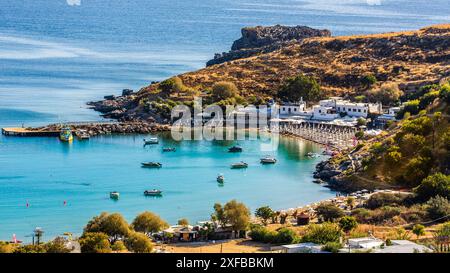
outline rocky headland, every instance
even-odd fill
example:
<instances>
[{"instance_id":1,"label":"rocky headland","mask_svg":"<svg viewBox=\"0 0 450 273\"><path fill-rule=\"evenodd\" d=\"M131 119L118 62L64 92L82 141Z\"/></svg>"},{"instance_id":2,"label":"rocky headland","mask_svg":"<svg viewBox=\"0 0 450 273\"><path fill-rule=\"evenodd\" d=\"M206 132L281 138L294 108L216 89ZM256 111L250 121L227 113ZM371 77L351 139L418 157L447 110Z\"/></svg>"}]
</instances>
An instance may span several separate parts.
<instances>
[{"instance_id":1,"label":"rocky headland","mask_svg":"<svg viewBox=\"0 0 450 273\"><path fill-rule=\"evenodd\" d=\"M242 37L234 42L230 52L216 53L213 59L207 62L207 66L218 64L238 59L246 58L260 54L272 52L286 46L290 43L300 42L306 38L319 37L330 37L332 33L328 30L321 30L315 29L305 26L298 26L292 27L288 26L274 25L276 26L265 27L261 26L253 27L246 27L241 30Z\"/></svg>"}]
</instances>

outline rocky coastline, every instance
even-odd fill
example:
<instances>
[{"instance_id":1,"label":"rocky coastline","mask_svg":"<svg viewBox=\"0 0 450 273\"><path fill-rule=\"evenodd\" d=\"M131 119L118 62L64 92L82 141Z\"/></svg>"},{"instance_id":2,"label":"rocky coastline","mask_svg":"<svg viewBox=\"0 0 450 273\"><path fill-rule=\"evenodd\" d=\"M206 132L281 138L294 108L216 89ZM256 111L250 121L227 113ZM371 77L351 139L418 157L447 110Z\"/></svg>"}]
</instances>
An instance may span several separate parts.
<instances>
[{"instance_id":1,"label":"rocky coastline","mask_svg":"<svg viewBox=\"0 0 450 273\"><path fill-rule=\"evenodd\" d=\"M286 26L277 25L265 27L261 26L253 27L246 27L241 30L242 37L235 41L234 42L229 52L216 53L213 59L207 62L206 66L210 66L234 60L245 58L278 50L291 43L301 42L303 39L315 37L330 37L332 33L328 30L321 30L312 28L305 26Z\"/></svg>"}]
</instances>

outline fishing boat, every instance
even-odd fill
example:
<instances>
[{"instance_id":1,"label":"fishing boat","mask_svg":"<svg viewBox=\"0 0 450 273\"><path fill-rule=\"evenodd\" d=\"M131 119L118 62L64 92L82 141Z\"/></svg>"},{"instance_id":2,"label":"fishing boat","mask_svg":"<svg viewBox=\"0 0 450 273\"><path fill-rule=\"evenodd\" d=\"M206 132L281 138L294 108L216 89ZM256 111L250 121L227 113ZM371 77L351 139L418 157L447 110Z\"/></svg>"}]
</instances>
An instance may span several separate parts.
<instances>
[{"instance_id":1,"label":"fishing boat","mask_svg":"<svg viewBox=\"0 0 450 273\"><path fill-rule=\"evenodd\" d=\"M241 147L237 146L232 146L234 147L230 147L228 150L228 152L235 153L242 152L243 150Z\"/></svg>"},{"instance_id":2,"label":"fishing boat","mask_svg":"<svg viewBox=\"0 0 450 273\"><path fill-rule=\"evenodd\" d=\"M115 191L111 192L110 193L110 198L115 200L119 199L120 195L120 193Z\"/></svg>"},{"instance_id":3,"label":"fishing boat","mask_svg":"<svg viewBox=\"0 0 450 273\"><path fill-rule=\"evenodd\" d=\"M160 196L162 195L162 191L160 190L154 189L152 190L148 190L144 191L144 195L147 196Z\"/></svg>"},{"instance_id":4,"label":"fishing boat","mask_svg":"<svg viewBox=\"0 0 450 273\"><path fill-rule=\"evenodd\" d=\"M159 143L159 142L158 138L154 137L151 137L151 138L147 140L148 139L143 139L144 143L144 145L154 145Z\"/></svg>"},{"instance_id":5,"label":"fishing boat","mask_svg":"<svg viewBox=\"0 0 450 273\"><path fill-rule=\"evenodd\" d=\"M176 150L176 148L172 147L166 147L168 148L163 148L163 152L175 152Z\"/></svg>"},{"instance_id":6,"label":"fishing boat","mask_svg":"<svg viewBox=\"0 0 450 273\"><path fill-rule=\"evenodd\" d=\"M260 161L262 164L275 164L277 162L277 158L276 160L275 158L270 156L268 156L261 158Z\"/></svg>"},{"instance_id":7,"label":"fishing boat","mask_svg":"<svg viewBox=\"0 0 450 273\"><path fill-rule=\"evenodd\" d=\"M153 168L161 168L162 166L162 164L158 162L145 162L141 163L142 167Z\"/></svg>"},{"instance_id":8,"label":"fishing boat","mask_svg":"<svg viewBox=\"0 0 450 273\"><path fill-rule=\"evenodd\" d=\"M233 169L240 169L247 168L248 166L248 164L242 161L241 162L232 164L231 167Z\"/></svg>"},{"instance_id":9,"label":"fishing boat","mask_svg":"<svg viewBox=\"0 0 450 273\"><path fill-rule=\"evenodd\" d=\"M224 183L224 179L225 179L223 174L219 174L217 178L217 182L220 183Z\"/></svg>"},{"instance_id":10,"label":"fishing boat","mask_svg":"<svg viewBox=\"0 0 450 273\"><path fill-rule=\"evenodd\" d=\"M69 127L65 127L61 129L59 139L64 142L69 142L73 141L73 135L70 128Z\"/></svg>"}]
</instances>

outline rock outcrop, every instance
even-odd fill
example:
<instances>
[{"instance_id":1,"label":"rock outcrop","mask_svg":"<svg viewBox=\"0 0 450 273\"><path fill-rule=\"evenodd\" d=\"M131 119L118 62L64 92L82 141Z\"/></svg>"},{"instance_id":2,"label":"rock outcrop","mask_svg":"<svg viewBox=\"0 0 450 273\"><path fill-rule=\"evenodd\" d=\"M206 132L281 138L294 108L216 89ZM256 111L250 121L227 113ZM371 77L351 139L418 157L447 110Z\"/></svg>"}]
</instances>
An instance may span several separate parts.
<instances>
[{"instance_id":1,"label":"rock outcrop","mask_svg":"<svg viewBox=\"0 0 450 273\"><path fill-rule=\"evenodd\" d=\"M219 53L215 55L214 59L207 62L207 66L223 63L229 61L250 57L259 54L271 52L279 49L289 43L298 42L306 38L317 37L327 37L331 36L331 32L328 30L319 30L304 26L296 26L294 27L277 25L275 26L266 27L260 26L243 28L241 31L242 37L234 42L230 52Z\"/></svg>"}]
</instances>

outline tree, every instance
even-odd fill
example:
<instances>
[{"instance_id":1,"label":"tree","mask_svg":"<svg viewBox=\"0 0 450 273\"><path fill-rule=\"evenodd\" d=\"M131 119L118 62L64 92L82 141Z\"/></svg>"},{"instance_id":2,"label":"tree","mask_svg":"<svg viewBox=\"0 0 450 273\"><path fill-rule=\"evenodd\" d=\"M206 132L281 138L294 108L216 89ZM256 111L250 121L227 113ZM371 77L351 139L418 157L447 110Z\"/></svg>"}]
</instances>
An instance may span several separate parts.
<instances>
[{"instance_id":1,"label":"tree","mask_svg":"<svg viewBox=\"0 0 450 273\"><path fill-rule=\"evenodd\" d=\"M241 231L246 230L249 224L250 220L250 213L249 209L245 206L245 204L238 202L236 200L232 200L225 204L224 209L225 216L227 220L227 223L229 223L234 231Z\"/></svg>"},{"instance_id":2,"label":"tree","mask_svg":"<svg viewBox=\"0 0 450 273\"><path fill-rule=\"evenodd\" d=\"M399 194L387 193L382 192L378 193L372 194L365 204L369 209L375 209L386 206L401 205L405 199L405 195Z\"/></svg>"},{"instance_id":3,"label":"tree","mask_svg":"<svg viewBox=\"0 0 450 273\"><path fill-rule=\"evenodd\" d=\"M425 235L425 228L424 226L420 224L416 224L413 228L412 231L417 237L418 240L420 238L418 237Z\"/></svg>"},{"instance_id":4,"label":"tree","mask_svg":"<svg viewBox=\"0 0 450 273\"><path fill-rule=\"evenodd\" d=\"M118 252L126 251L127 249L123 241L116 241L111 247L112 250Z\"/></svg>"},{"instance_id":5,"label":"tree","mask_svg":"<svg viewBox=\"0 0 450 273\"><path fill-rule=\"evenodd\" d=\"M179 220L178 221L178 225L184 226L188 226L189 224L189 223L188 219L184 218L183 218Z\"/></svg>"},{"instance_id":6,"label":"tree","mask_svg":"<svg viewBox=\"0 0 450 273\"><path fill-rule=\"evenodd\" d=\"M334 221L344 216L344 212L339 208L334 205L329 203L319 205L316 209L316 213L322 221L330 222L328 221Z\"/></svg>"},{"instance_id":7,"label":"tree","mask_svg":"<svg viewBox=\"0 0 450 273\"><path fill-rule=\"evenodd\" d=\"M130 232L129 225L122 215L118 213L115 213L108 215L103 221L101 225L101 231L105 233L110 236L111 243L113 243L117 240L122 237L126 237Z\"/></svg>"},{"instance_id":8,"label":"tree","mask_svg":"<svg viewBox=\"0 0 450 273\"><path fill-rule=\"evenodd\" d=\"M267 225L267 221L272 218L275 213L274 212L269 206L265 206L258 208L255 212L255 216L261 218L264 225Z\"/></svg>"},{"instance_id":9,"label":"tree","mask_svg":"<svg viewBox=\"0 0 450 273\"><path fill-rule=\"evenodd\" d=\"M390 105L394 104L399 101L400 97L403 93L398 87L398 85L391 83L393 84L384 84L380 87L376 89L370 90L367 94L369 101L374 102L380 102L385 105Z\"/></svg>"},{"instance_id":10,"label":"tree","mask_svg":"<svg viewBox=\"0 0 450 273\"><path fill-rule=\"evenodd\" d=\"M12 253L14 250L16 246L11 243L0 241L0 253Z\"/></svg>"},{"instance_id":11,"label":"tree","mask_svg":"<svg viewBox=\"0 0 450 273\"><path fill-rule=\"evenodd\" d=\"M134 232L130 234L126 240L126 245L129 250L134 252L137 253L151 253L153 249L153 245L150 239L144 234L138 232Z\"/></svg>"},{"instance_id":12,"label":"tree","mask_svg":"<svg viewBox=\"0 0 450 273\"><path fill-rule=\"evenodd\" d=\"M366 75L361 78L361 82L365 89L367 89L374 85L377 81L376 77L374 75L370 74L371 75Z\"/></svg>"},{"instance_id":13,"label":"tree","mask_svg":"<svg viewBox=\"0 0 450 273\"><path fill-rule=\"evenodd\" d=\"M157 215L151 212L147 211L146 211L136 216L136 217L132 223L132 225L135 231L141 232L146 234L149 235L152 233L157 232L164 229L168 227L168 224Z\"/></svg>"},{"instance_id":14,"label":"tree","mask_svg":"<svg viewBox=\"0 0 450 273\"><path fill-rule=\"evenodd\" d=\"M432 220L436 220L447 216L450 215L450 202L446 198L439 196L437 196L432 198L426 203L427 205L427 211L429 216Z\"/></svg>"},{"instance_id":15,"label":"tree","mask_svg":"<svg viewBox=\"0 0 450 273\"><path fill-rule=\"evenodd\" d=\"M215 203L214 206L214 212L211 216L212 221L217 222L222 226L225 226L227 223L227 219L225 214L224 209L220 203Z\"/></svg>"},{"instance_id":16,"label":"tree","mask_svg":"<svg viewBox=\"0 0 450 273\"><path fill-rule=\"evenodd\" d=\"M435 231L434 238L435 241L438 245L442 243L447 244L450 240L450 222L447 222L445 223Z\"/></svg>"},{"instance_id":17,"label":"tree","mask_svg":"<svg viewBox=\"0 0 450 273\"><path fill-rule=\"evenodd\" d=\"M450 175L445 175L441 173L435 173L437 174L430 175L422 181L420 185L413 190L421 200L427 200L438 195L450 199Z\"/></svg>"},{"instance_id":18,"label":"tree","mask_svg":"<svg viewBox=\"0 0 450 273\"><path fill-rule=\"evenodd\" d=\"M230 82L223 81L217 83L213 85L212 90L212 97L215 102L235 97L237 95L238 91L238 90L234 83Z\"/></svg>"},{"instance_id":19,"label":"tree","mask_svg":"<svg viewBox=\"0 0 450 273\"><path fill-rule=\"evenodd\" d=\"M20 246L14 249L13 252L14 253L46 253L46 250L45 245L41 244L38 245L34 244L36 245L26 245Z\"/></svg>"},{"instance_id":20,"label":"tree","mask_svg":"<svg viewBox=\"0 0 450 273\"><path fill-rule=\"evenodd\" d=\"M111 246L109 241L109 237L107 234L99 232L85 232L81 238L80 237L79 241L81 248L81 252L84 253L110 253L111 251Z\"/></svg>"},{"instance_id":21,"label":"tree","mask_svg":"<svg viewBox=\"0 0 450 273\"><path fill-rule=\"evenodd\" d=\"M358 222L356 221L355 217L349 216L343 216L339 221L339 225L342 230L346 233L348 233L352 230L356 228L358 226Z\"/></svg>"},{"instance_id":22,"label":"tree","mask_svg":"<svg viewBox=\"0 0 450 273\"><path fill-rule=\"evenodd\" d=\"M295 77L289 78L285 81L281 87L278 92L278 97L285 101L298 101L302 98L307 101L316 101L320 100L323 96L323 92L320 87L320 86L314 78L310 77L301 74Z\"/></svg>"},{"instance_id":23,"label":"tree","mask_svg":"<svg viewBox=\"0 0 450 273\"><path fill-rule=\"evenodd\" d=\"M109 214L104 212L99 215L90 220L84 229L84 233L91 232L89 233L96 232L100 232L109 235L111 243L115 242L118 238L126 236L130 232L128 224L121 214L117 213Z\"/></svg>"},{"instance_id":24,"label":"tree","mask_svg":"<svg viewBox=\"0 0 450 273\"><path fill-rule=\"evenodd\" d=\"M61 237L58 237L53 240L54 241L48 242L45 246L47 254L48 253L69 253L72 249L67 248L66 246L67 240Z\"/></svg>"},{"instance_id":25,"label":"tree","mask_svg":"<svg viewBox=\"0 0 450 273\"><path fill-rule=\"evenodd\" d=\"M302 238L302 242L310 242L318 244L325 244L329 242L339 242L342 236L342 232L338 225L331 223L324 223L322 224L312 224L308 226L305 234Z\"/></svg>"}]
</instances>

